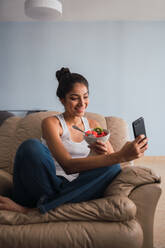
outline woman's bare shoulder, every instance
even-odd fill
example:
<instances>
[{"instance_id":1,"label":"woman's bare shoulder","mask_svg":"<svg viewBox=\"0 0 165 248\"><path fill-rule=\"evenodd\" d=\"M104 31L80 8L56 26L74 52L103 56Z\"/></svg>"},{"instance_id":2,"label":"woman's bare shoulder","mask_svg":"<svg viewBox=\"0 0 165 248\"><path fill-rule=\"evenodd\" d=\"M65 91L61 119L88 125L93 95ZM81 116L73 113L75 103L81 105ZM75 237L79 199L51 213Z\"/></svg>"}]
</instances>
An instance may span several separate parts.
<instances>
[{"instance_id":1,"label":"woman's bare shoulder","mask_svg":"<svg viewBox=\"0 0 165 248\"><path fill-rule=\"evenodd\" d=\"M91 119L87 118L89 123L90 128L93 128L100 127L100 126L99 122L93 119Z\"/></svg>"},{"instance_id":2,"label":"woman's bare shoulder","mask_svg":"<svg viewBox=\"0 0 165 248\"><path fill-rule=\"evenodd\" d=\"M59 125L59 119L55 116L48 116L50 117L46 117L46 118L42 120L42 126L51 124L51 123L55 125Z\"/></svg>"},{"instance_id":3,"label":"woman's bare shoulder","mask_svg":"<svg viewBox=\"0 0 165 248\"><path fill-rule=\"evenodd\" d=\"M45 131L46 133L48 129L50 129L56 131L57 131L60 135L62 130L61 125L59 119L55 116L49 116L42 120L41 126L43 135L44 137Z\"/></svg>"}]
</instances>

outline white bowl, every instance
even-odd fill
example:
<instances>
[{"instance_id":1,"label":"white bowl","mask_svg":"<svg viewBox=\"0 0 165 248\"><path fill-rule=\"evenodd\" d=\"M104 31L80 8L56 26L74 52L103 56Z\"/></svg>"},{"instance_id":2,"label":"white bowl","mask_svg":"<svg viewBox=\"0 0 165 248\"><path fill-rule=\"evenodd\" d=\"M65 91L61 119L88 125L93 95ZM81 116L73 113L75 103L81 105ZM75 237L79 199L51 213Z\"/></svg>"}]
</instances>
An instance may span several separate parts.
<instances>
[{"instance_id":1,"label":"white bowl","mask_svg":"<svg viewBox=\"0 0 165 248\"><path fill-rule=\"evenodd\" d=\"M103 129L103 131L107 133L107 135L102 137L96 137L93 135L85 136L84 134L84 137L85 141L89 144L95 143L97 141L105 142L109 139L110 135L110 131L106 129ZM90 130L92 131L95 129Z\"/></svg>"}]
</instances>

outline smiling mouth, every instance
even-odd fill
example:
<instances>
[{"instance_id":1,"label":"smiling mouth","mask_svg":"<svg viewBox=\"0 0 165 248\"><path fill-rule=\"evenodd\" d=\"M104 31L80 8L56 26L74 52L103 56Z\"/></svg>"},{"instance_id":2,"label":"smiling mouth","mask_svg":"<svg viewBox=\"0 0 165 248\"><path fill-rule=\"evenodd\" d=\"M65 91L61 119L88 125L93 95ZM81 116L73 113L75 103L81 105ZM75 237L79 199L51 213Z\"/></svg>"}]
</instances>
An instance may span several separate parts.
<instances>
[{"instance_id":1,"label":"smiling mouth","mask_svg":"<svg viewBox=\"0 0 165 248\"><path fill-rule=\"evenodd\" d=\"M86 110L84 109L76 109L76 111L80 112L84 112Z\"/></svg>"}]
</instances>

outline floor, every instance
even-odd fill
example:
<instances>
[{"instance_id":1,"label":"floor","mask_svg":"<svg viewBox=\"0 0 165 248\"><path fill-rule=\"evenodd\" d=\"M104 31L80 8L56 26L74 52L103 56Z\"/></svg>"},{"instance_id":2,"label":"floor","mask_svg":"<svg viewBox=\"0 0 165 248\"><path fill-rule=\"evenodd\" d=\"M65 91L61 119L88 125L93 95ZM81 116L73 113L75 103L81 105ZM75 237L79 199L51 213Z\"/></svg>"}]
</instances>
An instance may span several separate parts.
<instances>
[{"instance_id":1,"label":"floor","mask_svg":"<svg viewBox=\"0 0 165 248\"><path fill-rule=\"evenodd\" d=\"M160 175L161 177L161 183L162 193L158 203L155 215L154 232L154 248L165 248L165 156L155 156L153 157L149 156L145 156L145 157L138 159L134 161L135 165L147 167L151 168L155 173Z\"/></svg>"}]
</instances>

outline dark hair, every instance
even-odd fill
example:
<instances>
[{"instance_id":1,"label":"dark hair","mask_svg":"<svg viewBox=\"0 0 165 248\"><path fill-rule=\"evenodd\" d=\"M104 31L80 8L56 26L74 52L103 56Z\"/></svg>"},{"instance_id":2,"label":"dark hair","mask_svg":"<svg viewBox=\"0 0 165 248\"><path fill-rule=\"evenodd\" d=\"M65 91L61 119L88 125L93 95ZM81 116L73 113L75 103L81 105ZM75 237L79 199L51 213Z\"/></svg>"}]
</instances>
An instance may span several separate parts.
<instances>
[{"instance_id":1,"label":"dark hair","mask_svg":"<svg viewBox=\"0 0 165 248\"><path fill-rule=\"evenodd\" d=\"M56 93L56 94L60 99L65 98L66 94L70 92L74 86L75 83L80 83L84 84L87 88L89 91L88 81L81 75L77 73L71 73L69 69L70 68L64 68L64 67L57 71L56 72L56 77L59 83Z\"/></svg>"}]
</instances>

